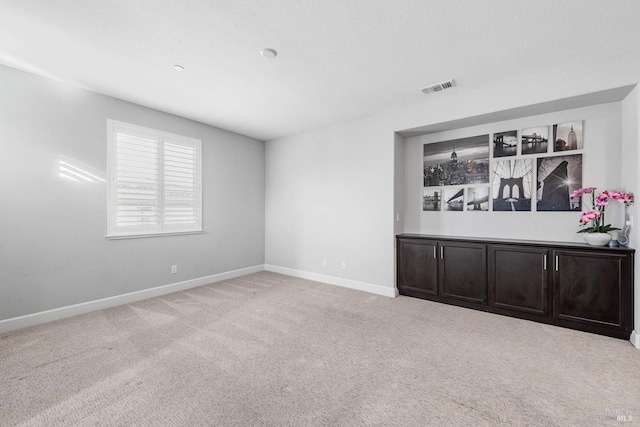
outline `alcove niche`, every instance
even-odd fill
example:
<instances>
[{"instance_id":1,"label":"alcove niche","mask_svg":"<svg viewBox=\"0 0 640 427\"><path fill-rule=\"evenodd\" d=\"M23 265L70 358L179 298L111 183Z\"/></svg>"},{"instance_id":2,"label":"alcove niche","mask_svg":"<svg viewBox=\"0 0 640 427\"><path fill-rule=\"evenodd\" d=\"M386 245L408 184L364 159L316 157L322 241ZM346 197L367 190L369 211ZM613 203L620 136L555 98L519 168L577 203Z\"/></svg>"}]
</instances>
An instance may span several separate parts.
<instances>
[{"instance_id":1,"label":"alcove niche","mask_svg":"<svg viewBox=\"0 0 640 427\"><path fill-rule=\"evenodd\" d=\"M634 84L562 99L402 130L395 131L394 196L394 234L410 233L460 237L508 238L547 241L582 242L582 236L577 233L579 212L538 212L534 210L527 212L426 212L422 211L423 187L423 144L473 136L523 129L534 126L546 126L582 119L584 127L582 186L595 186L602 190L613 188L640 196L640 178L639 173L640 97L638 85ZM629 221L632 225L628 246L637 249L640 245L639 220L637 203L627 208L616 206L617 210L612 208L607 221L618 227ZM640 348L640 263L634 262L634 329L630 340L636 348Z\"/></svg>"},{"instance_id":2,"label":"alcove niche","mask_svg":"<svg viewBox=\"0 0 640 427\"><path fill-rule=\"evenodd\" d=\"M637 140L638 116L637 87L631 85L602 91L439 123L397 131L395 135L395 207L394 230L396 234L409 233L464 237L507 238L552 241L582 241L578 226L579 212L537 212L536 207L536 163L538 158L567 154L582 154L582 186L594 186L602 190L614 188L623 191L638 192L638 157ZM552 147L544 154L513 156L531 163L533 170L531 211L460 211L423 211L423 145L486 134L490 146L493 133L517 130L519 139L522 129L548 125L551 134L552 125L582 120L584 135L584 148L572 152L554 153ZM609 222L620 228L629 217L635 217L635 207L625 208L619 205L608 208ZM495 160L491 157L489 187L493 176L492 167ZM488 197L494 197L494 189Z\"/></svg>"}]
</instances>

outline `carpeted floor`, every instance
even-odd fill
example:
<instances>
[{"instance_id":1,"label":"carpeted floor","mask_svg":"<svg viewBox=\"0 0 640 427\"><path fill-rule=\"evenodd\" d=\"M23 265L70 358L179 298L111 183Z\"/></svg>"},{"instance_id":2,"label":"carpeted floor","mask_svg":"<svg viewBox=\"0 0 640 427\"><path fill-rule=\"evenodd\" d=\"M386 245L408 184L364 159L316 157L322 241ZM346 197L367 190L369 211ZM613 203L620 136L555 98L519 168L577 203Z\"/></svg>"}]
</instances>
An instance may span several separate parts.
<instances>
[{"instance_id":1,"label":"carpeted floor","mask_svg":"<svg viewBox=\"0 0 640 427\"><path fill-rule=\"evenodd\" d=\"M405 297L393 299L262 271L256 274L0 335L0 425L233 426L319 426L572 425L577 426L620 425L617 415L632 417L631 425L640 424L640 352L626 341Z\"/></svg>"}]
</instances>

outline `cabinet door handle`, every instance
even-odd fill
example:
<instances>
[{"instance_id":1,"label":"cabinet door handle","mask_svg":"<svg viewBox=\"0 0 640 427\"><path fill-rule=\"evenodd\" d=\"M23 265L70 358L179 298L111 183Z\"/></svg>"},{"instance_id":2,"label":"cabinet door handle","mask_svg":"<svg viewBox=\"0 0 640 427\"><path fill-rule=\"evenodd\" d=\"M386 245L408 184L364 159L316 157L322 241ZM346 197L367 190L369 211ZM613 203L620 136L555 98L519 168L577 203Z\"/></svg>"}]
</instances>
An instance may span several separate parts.
<instances>
[{"instance_id":1,"label":"cabinet door handle","mask_svg":"<svg viewBox=\"0 0 640 427\"><path fill-rule=\"evenodd\" d=\"M547 256L545 253L543 256L543 268L546 272L547 268Z\"/></svg>"},{"instance_id":2,"label":"cabinet door handle","mask_svg":"<svg viewBox=\"0 0 640 427\"><path fill-rule=\"evenodd\" d=\"M555 270L557 273L558 269L558 256L556 256L555 259Z\"/></svg>"},{"instance_id":3,"label":"cabinet door handle","mask_svg":"<svg viewBox=\"0 0 640 427\"><path fill-rule=\"evenodd\" d=\"M437 259L436 246L434 246L433 249L433 258L436 259Z\"/></svg>"},{"instance_id":4,"label":"cabinet door handle","mask_svg":"<svg viewBox=\"0 0 640 427\"><path fill-rule=\"evenodd\" d=\"M442 245L441 248L441 259L445 259L444 258L443 250L444 248Z\"/></svg>"}]
</instances>

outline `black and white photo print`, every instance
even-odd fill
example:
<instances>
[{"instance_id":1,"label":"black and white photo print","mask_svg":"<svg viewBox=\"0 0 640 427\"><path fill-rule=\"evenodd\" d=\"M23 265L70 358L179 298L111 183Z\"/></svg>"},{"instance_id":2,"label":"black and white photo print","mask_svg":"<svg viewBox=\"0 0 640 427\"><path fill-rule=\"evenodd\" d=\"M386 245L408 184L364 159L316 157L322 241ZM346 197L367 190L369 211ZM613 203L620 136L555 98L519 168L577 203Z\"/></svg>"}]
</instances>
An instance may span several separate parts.
<instances>
[{"instance_id":1,"label":"black and white photo print","mask_svg":"<svg viewBox=\"0 0 640 427\"><path fill-rule=\"evenodd\" d=\"M535 127L521 130L521 151L523 155L547 153L548 149L549 127L546 126L542 127Z\"/></svg>"},{"instance_id":2,"label":"black and white photo print","mask_svg":"<svg viewBox=\"0 0 640 427\"><path fill-rule=\"evenodd\" d=\"M464 211L464 188L454 187L450 188L444 188L444 194L443 199L444 203L443 206L445 211Z\"/></svg>"},{"instance_id":3,"label":"black and white photo print","mask_svg":"<svg viewBox=\"0 0 640 427\"><path fill-rule=\"evenodd\" d=\"M513 131L503 132L493 134L493 157L500 157L515 156L517 153L518 140L517 137L517 131Z\"/></svg>"},{"instance_id":4,"label":"black and white photo print","mask_svg":"<svg viewBox=\"0 0 640 427\"><path fill-rule=\"evenodd\" d=\"M573 200L569 199L572 192L582 187L582 154L575 154L566 156L544 157L537 159L537 211L581 211L580 199Z\"/></svg>"},{"instance_id":5,"label":"black and white photo print","mask_svg":"<svg viewBox=\"0 0 640 427\"><path fill-rule=\"evenodd\" d=\"M423 148L423 175L424 187L426 187L489 183L489 135L483 135L427 144Z\"/></svg>"},{"instance_id":6,"label":"black and white photo print","mask_svg":"<svg viewBox=\"0 0 640 427\"><path fill-rule=\"evenodd\" d=\"M478 186L476 187L470 187L466 189L466 210L471 211L489 211L489 187L485 186Z\"/></svg>"},{"instance_id":7,"label":"black and white photo print","mask_svg":"<svg viewBox=\"0 0 640 427\"><path fill-rule=\"evenodd\" d=\"M423 211L440 211L442 203L442 190L438 189L430 188L423 188Z\"/></svg>"},{"instance_id":8,"label":"black and white photo print","mask_svg":"<svg viewBox=\"0 0 640 427\"><path fill-rule=\"evenodd\" d=\"M583 141L583 128L582 121L577 121L566 123L553 125L553 142L554 140L553 148L554 152L577 150L583 149L584 144Z\"/></svg>"},{"instance_id":9,"label":"black and white photo print","mask_svg":"<svg viewBox=\"0 0 640 427\"><path fill-rule=\"evenodd\" d=\"M493 180L492 184L493 204L493 211L531 211L531 201L533 174L533 161L530 159L515 159L511 160L496 160L493 164Z\"/></svg>"}]
</instances>

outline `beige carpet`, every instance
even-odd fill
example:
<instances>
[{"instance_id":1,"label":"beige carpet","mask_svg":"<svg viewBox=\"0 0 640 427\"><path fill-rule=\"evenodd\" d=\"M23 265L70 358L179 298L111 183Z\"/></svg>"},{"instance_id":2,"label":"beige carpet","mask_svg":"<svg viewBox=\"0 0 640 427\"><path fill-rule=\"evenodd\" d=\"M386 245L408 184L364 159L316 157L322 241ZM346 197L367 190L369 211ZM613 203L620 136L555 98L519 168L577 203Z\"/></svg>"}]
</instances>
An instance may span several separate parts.
<instances>
[{"instance_id":1,"label":"beige carpet","mask_svg":"<svg viewBox=\"0 0 640 427\"><path fill-rule=\"evenodd\" d=\"M263 272L153 299L0 335L0 425L232 426L313 426L576 425L636 425L640 423L640 352L626 341L405 297L389 298L271 273ZM620 424L618 414L632 417L633 421Z\"/></svg>"}]
</instances>

